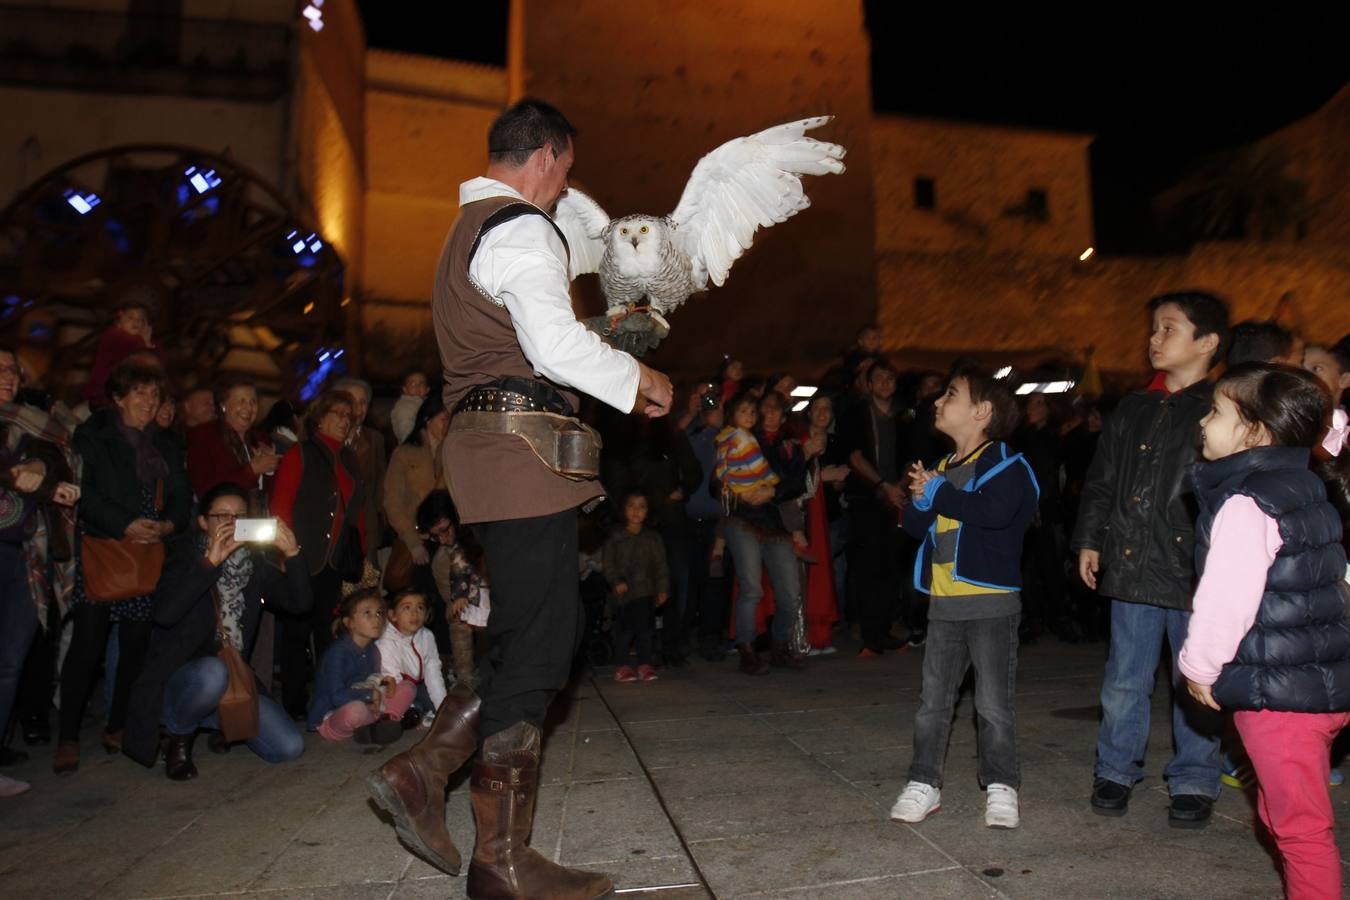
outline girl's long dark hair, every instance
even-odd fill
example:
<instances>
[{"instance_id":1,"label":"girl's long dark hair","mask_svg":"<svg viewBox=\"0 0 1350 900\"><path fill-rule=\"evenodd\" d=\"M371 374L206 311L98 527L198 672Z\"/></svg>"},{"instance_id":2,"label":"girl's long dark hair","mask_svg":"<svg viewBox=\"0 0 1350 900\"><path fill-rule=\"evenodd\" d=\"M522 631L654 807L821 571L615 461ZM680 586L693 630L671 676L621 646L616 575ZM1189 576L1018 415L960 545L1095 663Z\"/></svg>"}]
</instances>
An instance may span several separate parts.
<instances>
[{"instance_id":1,"label":"girl's long dark hair","mask_svg":"<svg viewBox=\"0 0 1350 900\"><path fill-rule=\"evenodd\" d=\"M1323 384L1306 371L1286 366L1249 362L1230 369L1216 382L1215 391L1231 399L1244 422L1265 427L1275 445L1312 448L1324 435L1332 403Z\"/></svg>"}]
</instances>

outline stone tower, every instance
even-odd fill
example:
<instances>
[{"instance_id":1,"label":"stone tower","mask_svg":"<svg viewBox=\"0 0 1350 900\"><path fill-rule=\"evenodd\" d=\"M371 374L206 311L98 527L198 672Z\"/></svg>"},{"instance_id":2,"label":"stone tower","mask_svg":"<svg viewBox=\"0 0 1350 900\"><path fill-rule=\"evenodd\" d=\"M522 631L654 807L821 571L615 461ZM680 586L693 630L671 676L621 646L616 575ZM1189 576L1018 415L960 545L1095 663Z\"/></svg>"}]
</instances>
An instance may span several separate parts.
<instances>
[{"instance_id":1,"label":"stone tower","mask_svg":"<svg viewBox=\"0 0 1350 900\"><path fill-rule=\"evenodd\" d=\"M872 122L869 49L861 2L813 0L697 0L676 4L616 4L602 0L575 0L566 4L512 0L509 63L511 100L533 95L558 105L579 129L573 181L595 197L611 215L671 212L698 157L727 140L787 120L825 113L837 118L814 135L847 146L847 174L806 179L813 206L787 223L759 233L752 250L735 265L725 286L695 297L673 318L674 332L654 357L657 363L685 376L711 374L724 351L744 359L751 370L765 372L790 367L804 377L828 363L876 313L873 208L869 139ZM588 314L600 309L598 287L587 277L582 301Z\"/></svg>"}]
</instances>

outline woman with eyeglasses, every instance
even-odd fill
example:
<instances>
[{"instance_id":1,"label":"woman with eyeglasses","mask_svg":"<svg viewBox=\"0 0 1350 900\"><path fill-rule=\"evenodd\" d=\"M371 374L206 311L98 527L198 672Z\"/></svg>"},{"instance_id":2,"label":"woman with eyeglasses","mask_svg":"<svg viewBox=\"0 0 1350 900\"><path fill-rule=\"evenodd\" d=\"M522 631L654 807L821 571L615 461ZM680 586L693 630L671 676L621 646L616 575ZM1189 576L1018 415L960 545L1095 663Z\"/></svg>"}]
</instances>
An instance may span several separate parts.
<instances>
[{"instance_id":1,"label":"woman with eyeglasses","mask_svg":"<svg viewBox=\"0 0 1350 900\"><path fill-rule=\"evenodd\" d=\"M366 541L364 507L368 501L355 454L345 445L351 431L356 403L345 391L327 390L312 402L305 419L305 437L285 452L272 485L271 512L291 528L299 541L303 562L310 575L313 604L308 614L283 619L281 670L283 685L283 704L292 718L307 719L306 682L306 652L312 638L315 664L332 639L333 611L341 596L342 580L356 581L360 577Z\"/></svg>"},{"instance_id":2,"label":"woman with eyeglasses","mask_svg":"<svg viewBox=\"0 0 1350 900\"><path fill-rule=\"evenodd\" d=\"M192 497L178 445L152 423L159 409L164 376L161 370L129 360L113 371L105 387L113 405L97 411L75 431L73 444L83 463L78 521L83 537L120 539L140 543L159 543L187 527ZM57 773L75 772L80 762L79 727L112 624L118 624L119 653L112 698L101 740L107 753L120 753L124 718L131 686L138 677L150 636L152 598L149 594L111 602L100 601L85 589L97 563L81 555L71 602L72 638L61 674L60 736L53 767Z\"/></svg>"},{"instance_id":3,"label":"woman with eyeglasses","mask_svg":"<svg viewBox=\"0 0 1350 900\"><path fill-rule=\"evenodd\" d=\"M123 748L128 757L150 768L157 762L161 724L168 734L165 762L166 775L173 780L188 780L198 774L192 758L192 741L198 728L217 729L216 709L228 685L228 672L217 651L226 642L248 659L257 633L265 596L268 608L297 614L307 612L311 606L310 578L293 531L279 520L274 545L279 556L270 560L260 545L246 545L234 539L236 521L248 515L248 499L242 487L226 481L205 492L192 534L173 542L154 598L152 631L145 665L132 691ZM259 731L246 745L266 762L279 763L298 758L304 751L303 736L281 707L264 690L258 689Z\"/></svg>"}]
</instances>

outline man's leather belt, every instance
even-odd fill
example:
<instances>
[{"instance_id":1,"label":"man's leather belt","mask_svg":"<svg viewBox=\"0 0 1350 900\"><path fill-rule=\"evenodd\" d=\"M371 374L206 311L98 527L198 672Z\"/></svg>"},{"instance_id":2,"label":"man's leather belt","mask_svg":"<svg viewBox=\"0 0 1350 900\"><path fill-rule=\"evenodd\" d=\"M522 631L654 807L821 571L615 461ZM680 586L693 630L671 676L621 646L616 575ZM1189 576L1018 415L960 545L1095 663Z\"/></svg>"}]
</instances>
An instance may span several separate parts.
<instances>
[{"instance_id":1,"label":"man's leather belt","mask_svg":"<svg viewBox=\"0 0 1350 900\"><path fill-rule=\"evenodd\" d=\"M450 431L507 434L522 438L541 461L559 476L578 481L598 478L602 441L598 432L571 416L549 410L544 399L501 386L500 383L473 388L460 402L451 420ZM566 404L561 395L546 385L539 385L555 395L559 403Z\"/></svg>"},{"instance_id":2,"label":"man's leather belt","mask_svg":"<svg viewBox=\"0 0 1350 900\"><path fill-rule=\"evenodd\" d=\"M455 412L547 412L565 416L572 415L572 409L563 396L549 384L537 380L518 377L504 377L492 383L474 387L456 405Z\"/></svg>"}]
</instances>

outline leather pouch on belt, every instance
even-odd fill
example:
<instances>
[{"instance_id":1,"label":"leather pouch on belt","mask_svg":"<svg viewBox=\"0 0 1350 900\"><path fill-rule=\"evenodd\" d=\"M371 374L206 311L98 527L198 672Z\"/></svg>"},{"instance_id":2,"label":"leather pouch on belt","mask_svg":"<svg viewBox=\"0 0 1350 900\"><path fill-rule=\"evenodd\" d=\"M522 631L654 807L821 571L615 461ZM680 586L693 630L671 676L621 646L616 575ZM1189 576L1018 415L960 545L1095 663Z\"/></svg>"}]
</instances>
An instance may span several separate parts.
<instances>
[{"instance_id":1,"label":"leather pouch on belt","mask_svg":"<svg viewBox=\"0 0 1350 900\"><path fill-rule=\"evenodd\" d=\"M602 441L599 432L574 418L547 412L491 412L466 410L453 414L450 427L451 431L509 434L523 438L538 458L559 476L578 481L598 478Z\"/></svg>"}]
</instances>

